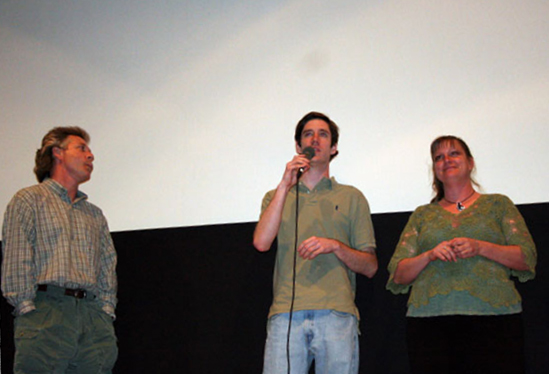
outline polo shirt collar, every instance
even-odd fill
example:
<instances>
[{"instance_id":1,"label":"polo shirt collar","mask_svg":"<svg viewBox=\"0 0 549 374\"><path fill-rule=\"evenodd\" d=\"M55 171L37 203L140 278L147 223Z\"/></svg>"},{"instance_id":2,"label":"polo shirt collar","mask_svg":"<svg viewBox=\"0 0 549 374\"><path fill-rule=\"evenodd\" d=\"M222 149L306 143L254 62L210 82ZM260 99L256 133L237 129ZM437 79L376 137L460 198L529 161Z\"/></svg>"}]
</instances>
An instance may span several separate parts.
<instances>
[{"instance_id":1,"label":"polo shirt collar","mask_svg":"<svg viewBox=\"0 0 549 374\"><path fill-rule=\"evenodd\" d=\"M313 189L312 191L303 183L300 180L299 185L300 192L301 191L309 193L312 192L328 191L333 189L337 186L338 182L335 179L335 177L327 178L328 177L323 177Z\"/></svg>"}]
</instances>

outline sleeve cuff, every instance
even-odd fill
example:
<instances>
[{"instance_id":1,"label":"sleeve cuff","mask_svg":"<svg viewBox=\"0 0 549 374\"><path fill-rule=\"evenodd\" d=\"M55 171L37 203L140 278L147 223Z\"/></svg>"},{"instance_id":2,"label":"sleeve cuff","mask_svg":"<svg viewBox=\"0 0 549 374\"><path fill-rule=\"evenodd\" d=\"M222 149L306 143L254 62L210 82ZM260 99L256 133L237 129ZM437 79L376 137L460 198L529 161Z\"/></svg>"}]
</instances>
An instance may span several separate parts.
<instances>
[{"instance_id":1,"label":"sleeve cuff","mask_svg":"<svg viewBox=\"0 0 549 374\"><path fill-rule=\"evenodd\" d=\"M104 304L102 308L103 311L110 316L113 320L113 322L116 318L115 312L113 307L108 304Z\"/></svg>"},{"instance_id":2,"label":"sleeve cuff","mask_svg":"<svg viewBox=\"0 0 549 374\"><path fill-rule=\"evenodd\" d=\"M15 310L15 315L20 316L30 312L36 309L35 305L33 301L27 300L28 301L24 301L17 305L17 307Z\"/></svg>"}]
</instances>

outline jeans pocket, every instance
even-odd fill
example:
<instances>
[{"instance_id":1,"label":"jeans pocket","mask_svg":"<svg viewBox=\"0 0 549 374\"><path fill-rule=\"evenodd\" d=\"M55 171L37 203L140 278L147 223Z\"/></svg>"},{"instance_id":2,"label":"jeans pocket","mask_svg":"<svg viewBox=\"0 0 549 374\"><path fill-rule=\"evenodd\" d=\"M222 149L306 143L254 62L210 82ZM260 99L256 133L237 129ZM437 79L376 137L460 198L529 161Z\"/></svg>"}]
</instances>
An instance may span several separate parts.
<instances>
[{"instance_id":1,"label":"jeans pocket","mask_svg":"<svg viewBox=\"0 0 549 374\"><path fill-rule=\"evenodd\" d=\"M16 342L24 339L29 340L36 339L39 333L39 330L35 328L29 328L23 327L22 329L20 326L14 334L14 338Z\"/></svg>"},{"instance_id":2,"label":"jeans pocket","mask_svg":"<svg viewBox=\"0 0 549 374\"><path fill-rule=\"evenodd\" d=\"M46 305L41 304L37 302L36 309L33 310L22 315L16 316L14 322L14 327L16 331L19 329L33 331L31 330L38 331L44 325L49 318L51 314L51 309Z\"/></svg>"},{"instance_id":3,"label":"jeans pocket","mask_svg":"<svg viewBox=\"0 0 549 374\"><path fill-rule=\"evenodd\" d=\"M337 317L344 318L352 318L355 316L349 313L339 311L335 310L330 310L331 314Z\"/></svg>"},{"instance_id":4,"label":"jeans pocket","mask_svg":"<svg viewBox=\"0 0 549 374\"><path fill-rule=\"evenodd\" d=\"M276 314L268 318L266 327L267 333L269 333L276 322L281 318L283 314Z\"/></svg>"}]
</instances>

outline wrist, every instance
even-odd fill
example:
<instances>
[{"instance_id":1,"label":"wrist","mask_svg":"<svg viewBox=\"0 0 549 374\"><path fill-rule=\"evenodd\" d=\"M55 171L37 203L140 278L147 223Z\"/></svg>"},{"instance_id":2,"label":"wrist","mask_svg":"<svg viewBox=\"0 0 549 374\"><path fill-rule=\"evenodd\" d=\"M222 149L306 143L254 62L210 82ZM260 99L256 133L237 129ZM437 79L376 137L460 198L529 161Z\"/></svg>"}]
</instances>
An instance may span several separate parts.
<instances>
[{"instance_id":1,"label":"wrist","mask_svg":"<svg viewBox=\"0 0 549 374\"><path fill-rule=\"evenodd\" d=\"M485 256L485 252L486 248L485 247L481 241L475 239L473 244L478 255Z\"/></svg>"},{"instance_id":2,"label":"wrist","mask_svg":"<svg viewBox=\"0 0 549 374\"><path fill-rule=\"evenodd\" d=\"M36 309L34 302L30 300L26 300L17 305L15 309L15 314L18 315L23 315L28 313Z\"/></svg>"},{"instance_id":3,"label":"wrist","mask_svg":"<svg viewBox=\"0 0 549 374\"><path fill-rule=\"evenodd\" d=\"M282 193L285 195L288 193L292 186L293 185L286 183L284 180L280 182L277 187L277 193Z\"/></svg>"},{"instance_id":4,"label":"wrist","mask_svg":"<svg viewBox=\"0 0 549 374\"><path fill-rule=\"evenodd\" d=\"M332 240L332 252L336 254L340 253L343 249L344 251L344 247L340 241L333 239Z\"/></svg>"}]
</instances>

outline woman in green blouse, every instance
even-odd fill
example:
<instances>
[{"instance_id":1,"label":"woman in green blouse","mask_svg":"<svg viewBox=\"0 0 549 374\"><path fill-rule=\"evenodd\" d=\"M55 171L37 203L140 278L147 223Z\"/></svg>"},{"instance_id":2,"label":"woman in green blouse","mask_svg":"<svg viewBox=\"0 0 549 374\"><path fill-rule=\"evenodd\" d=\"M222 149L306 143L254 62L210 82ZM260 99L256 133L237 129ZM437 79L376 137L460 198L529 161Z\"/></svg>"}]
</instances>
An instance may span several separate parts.
<instances>
[{"instance_id":1,"label":"woman in green blouse","mask_svg":"<svg viewBox=\"0 0 549 374\"><path fill-rule=\"evenodd\" d=\"M386 287L395 294L406 293L411 289L407 314L407 342L412 373L514 373L524 373L523 336L521 299L510 276L516 276L521 283L535 276L536 249L522 216L508 197L497 194L480 194L473 187L478 186L471 176L475 163L468 146L459 137L443 136L434 140L431 146L435 195L430 204L418 207L408 221L389 265L390 278Z\"/></svg>"}]
</instances>

